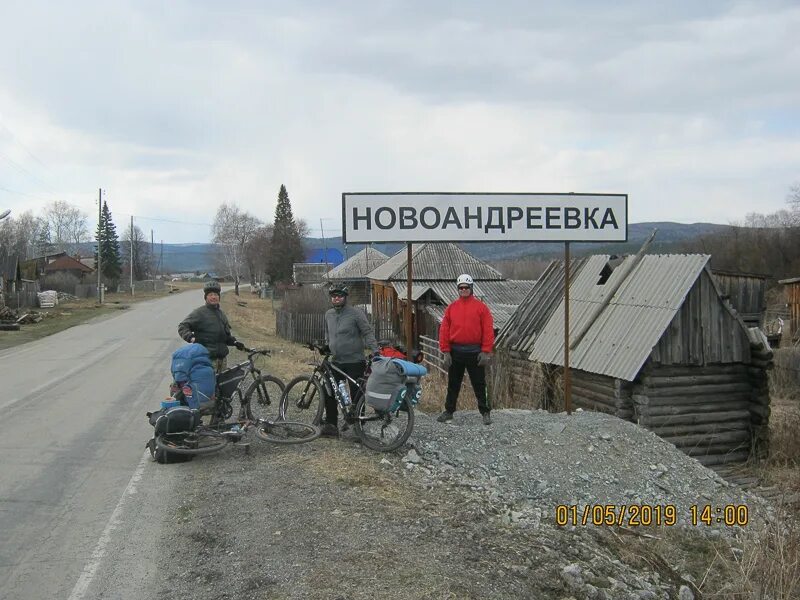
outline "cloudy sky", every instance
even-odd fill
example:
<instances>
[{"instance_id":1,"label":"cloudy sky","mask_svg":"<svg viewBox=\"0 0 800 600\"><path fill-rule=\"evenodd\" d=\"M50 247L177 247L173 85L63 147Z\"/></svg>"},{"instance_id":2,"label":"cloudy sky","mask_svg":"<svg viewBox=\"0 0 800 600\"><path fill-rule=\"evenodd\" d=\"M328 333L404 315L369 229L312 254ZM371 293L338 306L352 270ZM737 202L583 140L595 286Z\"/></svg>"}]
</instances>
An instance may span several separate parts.
<instances>
[{"instance_id":1,"label":"cloudy sky","mask_svg":"<svg viewBox=\"0 0 800 600\"><path fill-rule=\"evenodd\" d=\"M117 224L134 216L143 230L166 242L208 241L217 205L231 201L262 219L271 221L280 185L286 184L296 216L307 220L314 234L339 235L342 191L598 192L629 193L629 221L734 222L753 211L770 212L784 207L789 186L800 181L800 9L798 1L718 2L595 2L471 1L267 2L168 1L41 2L2 0L0 7L0 210L37 210L56 199L67 200L95 217L98 188L103 188Z\"/></svg>"}]
</instances>

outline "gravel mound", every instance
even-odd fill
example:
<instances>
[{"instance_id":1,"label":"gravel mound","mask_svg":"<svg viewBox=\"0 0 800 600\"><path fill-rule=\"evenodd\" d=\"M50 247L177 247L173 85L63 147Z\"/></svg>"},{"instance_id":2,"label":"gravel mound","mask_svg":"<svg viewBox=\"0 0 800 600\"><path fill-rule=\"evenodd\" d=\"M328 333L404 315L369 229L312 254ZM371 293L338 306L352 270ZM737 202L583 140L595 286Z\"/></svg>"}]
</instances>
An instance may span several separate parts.
<instances>
[{"instance_id":1,"label":"gravel mound","mask_svg":"<svg viewBox=\"0 0 800 600\"><path fill-rule=\"evenodd\" d=\"M408 463L423 466L429 481L445 480L486 492L492 500L506 503L513 511L528 513L535 508L554 516L557 505L577 506L582 517L582 507L603 504L626 505L675 506L679 524L689 525L692 506L755 505L759 500L737 488L654 434L634 424L601 413L578 411L572 415L524 410L507 409L492 412L494 424L484 426L477 411L457 412L452 423L443 426L428 415L419 415L415 426L414 451L404 457Z\"/></svg>"}]
</instances>

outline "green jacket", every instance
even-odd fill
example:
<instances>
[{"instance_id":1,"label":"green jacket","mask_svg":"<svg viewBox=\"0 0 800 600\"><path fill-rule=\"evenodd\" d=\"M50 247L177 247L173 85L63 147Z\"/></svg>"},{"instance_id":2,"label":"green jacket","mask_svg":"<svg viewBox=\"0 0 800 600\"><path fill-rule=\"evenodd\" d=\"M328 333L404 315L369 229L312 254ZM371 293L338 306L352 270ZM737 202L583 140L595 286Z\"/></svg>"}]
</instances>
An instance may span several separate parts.
<instances>
[{"instance_id":1,"label":"green jacket","mask_svg":"<svg viewBox=\"0 0 800 600\"><path fill-rule=\"evenodd\" d=\"M188 342L194 337L196 342L206 347L209 351L210 359L224 358L229 354L228 346L236 344L236 339L232 334L229 322L225 314L219 307L213 308L207 304L194 310L179 324L178 331L180 337Z\"/></svg>"},{"instance_id":2,"label":"green jacket","mask_svg":"<svg viewBox=\"0 0 800 600\"><path fill-rule=\"evenodd\" d=\"M326 340L332 352L334 361L338 363L354 363L365 360L364 349L369 348L373 353L379 350L372 326L369 323L364 312L346 305L339 309L331 308L325 313L325 328Z\"/></svg>"}]
</instances>

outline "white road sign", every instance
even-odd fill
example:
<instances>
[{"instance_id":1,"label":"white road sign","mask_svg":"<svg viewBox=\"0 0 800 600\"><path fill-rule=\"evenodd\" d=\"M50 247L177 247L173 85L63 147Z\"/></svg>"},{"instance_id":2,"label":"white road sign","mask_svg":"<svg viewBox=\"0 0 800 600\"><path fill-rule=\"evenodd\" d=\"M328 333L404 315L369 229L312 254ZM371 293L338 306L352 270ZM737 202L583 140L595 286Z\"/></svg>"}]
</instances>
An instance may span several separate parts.
<instances>
[{"instance_id":1,"label":"white road sign","mask_svg":"<svg viewBox=\"0 0 800 600\"><path fill-rule=\"evenodd\" d=\"M343 235L345 243L390 242L545 241L560 242L612 242L627 241L627 194L445 193L344 193L342 197L343 215Z\"/></svg>"}]
</instances>

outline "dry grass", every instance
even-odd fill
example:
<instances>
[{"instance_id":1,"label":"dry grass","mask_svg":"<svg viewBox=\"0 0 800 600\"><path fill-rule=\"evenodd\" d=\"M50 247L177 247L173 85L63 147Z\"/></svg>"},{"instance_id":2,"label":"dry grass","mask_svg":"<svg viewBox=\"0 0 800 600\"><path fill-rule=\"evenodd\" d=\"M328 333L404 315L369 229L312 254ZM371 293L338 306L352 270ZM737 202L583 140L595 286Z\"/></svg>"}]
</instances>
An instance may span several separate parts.
<instances>
[{"instance_id":1,"label":"dry grass","mask_svg":"<svg viewBox=\"0 0 800 600\"><path fill-rule=\"evenodd\" d=\"M265 359L266 370L287 382L295 376L310 373L311 367L307 364L314 359L312 352L299 344L285 340L276 335L275 314L274 309L280 308L280 302L269 299L261 299L254 295L243 294L237 298L232 292L225 292L222 297L221 304L232 325L235 336L249 346L270 349L273 354ZM238 360L237 351L232 349L233 360ZM239 305L238 301L246 303L243 307Z\"/></svg>"}]
</instances>

